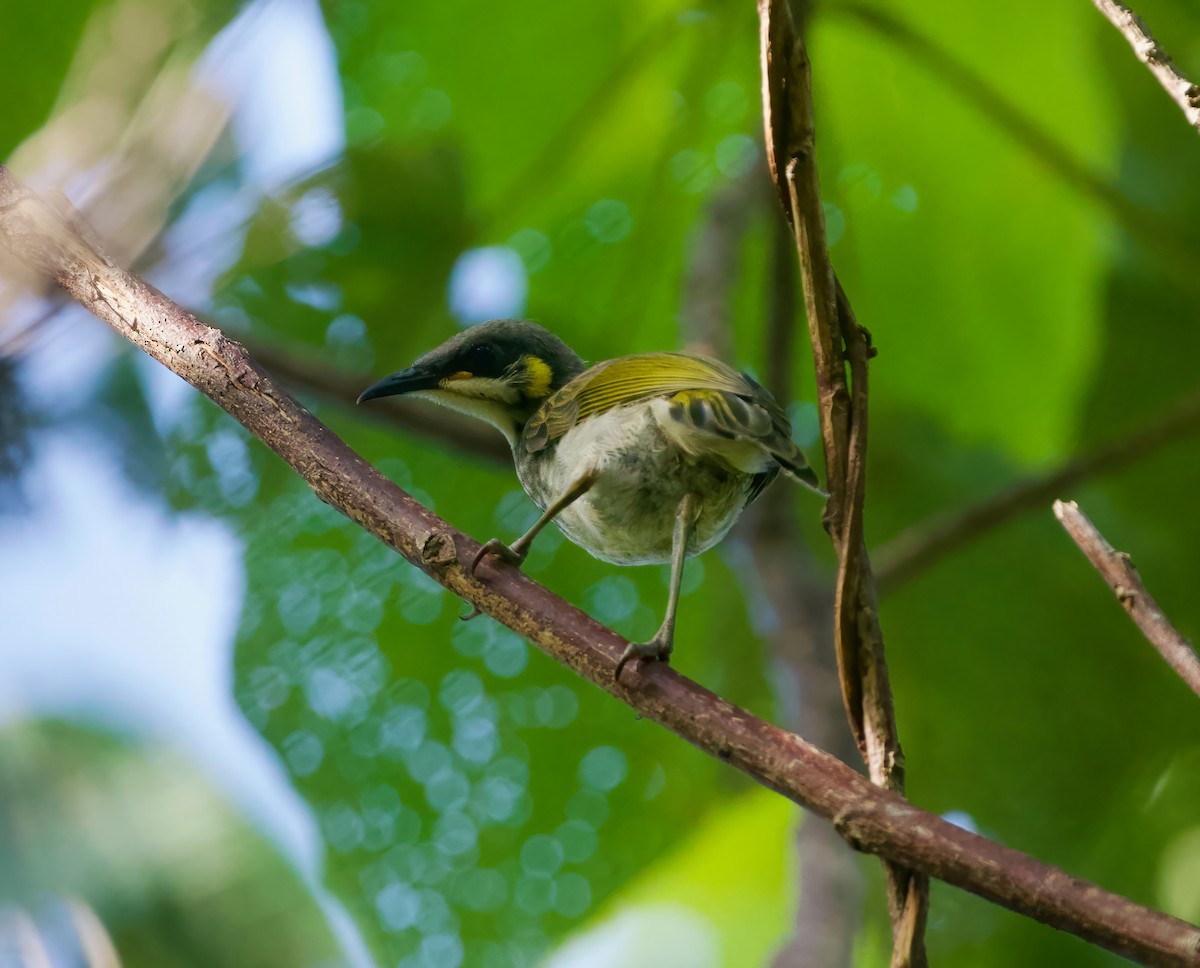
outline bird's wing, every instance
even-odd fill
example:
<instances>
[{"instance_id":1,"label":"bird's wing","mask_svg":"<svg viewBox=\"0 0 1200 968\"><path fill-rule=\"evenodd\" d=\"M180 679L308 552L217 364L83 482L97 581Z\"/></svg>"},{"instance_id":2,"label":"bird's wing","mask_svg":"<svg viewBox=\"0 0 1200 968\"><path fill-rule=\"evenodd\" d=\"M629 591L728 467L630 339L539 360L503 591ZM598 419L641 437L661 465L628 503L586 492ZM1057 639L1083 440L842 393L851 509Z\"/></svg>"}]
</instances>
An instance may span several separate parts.
<instances>
[{"instance_id":1,"label":"bird's wing","mask_svg":"<svg viewBox=\"0 0 1200 968\"><path fill-rule=\"evenodd\" d=\"M623 405L659 398L668 400L670 418L694 434L711 435L715 440L750 442L757 445L791 476L820 491L817 478L792 440L787 414L769 394L749 377L714 359L683 354L659 353L623 357L594 366L552 395L527 423L522 442L532 454L561 437L581 420Z\"/></svg>"},{"instance_id":2,"label":"bird's wing","mask_svg":"<svg viewBox=\"0 0 1200 968\"><path fill-rule=\"evenodd\" d=\"M548 399L527 423L524 434L525 445L533 453L564 435L581 420L620 406L671 395L681 391L708 388L735 392L745 388L740 375L722 364L681 354L660 353L627 356L597 364L575 378Z\"/></svg>"}]
</instances>

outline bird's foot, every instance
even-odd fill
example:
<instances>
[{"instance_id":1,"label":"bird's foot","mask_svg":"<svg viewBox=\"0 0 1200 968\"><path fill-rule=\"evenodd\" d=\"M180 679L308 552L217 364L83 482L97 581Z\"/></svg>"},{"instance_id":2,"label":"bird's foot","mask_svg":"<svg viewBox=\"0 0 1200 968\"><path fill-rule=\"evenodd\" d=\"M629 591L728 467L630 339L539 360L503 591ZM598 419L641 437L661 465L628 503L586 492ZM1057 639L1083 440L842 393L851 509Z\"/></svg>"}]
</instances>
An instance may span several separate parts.
<instances>
[{"instance_id":1,"label":"bird's foot","mask_svg":"<svg viewBox=\"0 0 1200 968\"><path fill-rule=\"evenodd\" d=\"M480 563L485 556L492 554L519 568L527 556L527 549L516 542L511 546L505 544L498 539L493 538L481 545L470 565L469 574L473 577Z\"/></svg>"},{"instance_id":2,"label":"bird's foot","mask_svg":"<svg viewBox=\"0 0 1200 968\"><path fill-rule=\"evenodd\" d=\"M673 649L673 633L660 631L650 641L643 643L630 643L625 650L618 662L614 676L615 680L619 681L622 671L628 662L635 659L668 663Z\"/></svg>"}]
</instances>

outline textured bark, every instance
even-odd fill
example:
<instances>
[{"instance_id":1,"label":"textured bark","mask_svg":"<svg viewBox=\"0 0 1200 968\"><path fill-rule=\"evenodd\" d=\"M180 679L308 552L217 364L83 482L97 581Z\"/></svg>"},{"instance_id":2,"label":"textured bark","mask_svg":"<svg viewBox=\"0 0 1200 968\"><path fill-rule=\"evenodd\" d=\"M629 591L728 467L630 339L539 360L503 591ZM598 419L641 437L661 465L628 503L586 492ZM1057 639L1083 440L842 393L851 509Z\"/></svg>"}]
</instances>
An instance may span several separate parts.
<instances>
[{"instance_id":1,"label":"textured bark","mask_svg":"<svg viewBox=\"0 0 1200 968\"><path fill-rule=\"evenodd\" d=\"M1165 50L1159 45L1144 22L1130 9L1116 0L1093 0L1094 5L1111 22L1127 41L1137 57L1147 68L1158 82L1183 112L1187 122L1200 133L1200 85L1192 82L1181 73Z\"/></svg>"},{"instance_id":2,"label":"textured bark","mask_svg":"<svg viewBox=\"0 0 1200 968\"><path fill-rule=\"evenodd\" d=\"M1190 643L1171 623L1145 587L1129 555L1115 550L1074 502L1055 501L1055 515L1073 540L1112 589L1119 602L1148 640L1193 692L1200 696L1200 658Z\"/></svg>"}]
</instances>

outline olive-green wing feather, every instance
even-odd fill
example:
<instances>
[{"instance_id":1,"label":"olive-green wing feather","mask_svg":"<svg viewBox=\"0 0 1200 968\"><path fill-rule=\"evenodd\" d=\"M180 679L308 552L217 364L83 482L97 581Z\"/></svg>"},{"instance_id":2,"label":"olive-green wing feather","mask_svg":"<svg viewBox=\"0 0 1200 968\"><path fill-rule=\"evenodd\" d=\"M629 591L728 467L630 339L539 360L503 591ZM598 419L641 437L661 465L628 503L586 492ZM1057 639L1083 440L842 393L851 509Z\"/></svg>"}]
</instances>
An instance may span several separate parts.
<instances>
[{"instance_id":1,"label":"olive-green wing feather","mask_svg":"<svg viewBox=\"0 0 1200 968\"><path fill-rule=\"evenodd\" d=\"M714 359L674 353L657 353L624 357L593 366L550 397L526 424L522 443L532 454L560 438L581 420L616 407L658 398L668 399L670 417L691 431L723 440L753 442L798 480L820 491L817 478L792 440L787 415L768 392L747 376Z\"/></svg>"},{"instance_id":2,"label":"olive-green wing feather","mask_svg":"<svg viewBox=\"0 0 1200 968\"><path fill-rule=\"evenodd\" d=\"M673 420L692 431L708 433L725 440L753 443L773 459L777 466L758 476L747 503L753 501L781 468L795 479L823 495L818 478L791 437L791 427L786 414L770 394L747 376L742 376L751 391L738 393L708 389L680 391L669 398L669 415Z\"/></svg>"},{"instance_id":3,"label":"olive-green wing feather","mask_svg":"<svg viewBox=\"0 0 1200 968\"><path fill-rule=\"evenodd\" d=\"M683 390L706 388L736 391L745 387L741 375L717 362L681 354L657 353L627 356L598 364L578 376L550 397L527 423L524 436L527 449L536 451L562 436L582 419L624 405L670 395Z\"/></svg>"}]
</instances>

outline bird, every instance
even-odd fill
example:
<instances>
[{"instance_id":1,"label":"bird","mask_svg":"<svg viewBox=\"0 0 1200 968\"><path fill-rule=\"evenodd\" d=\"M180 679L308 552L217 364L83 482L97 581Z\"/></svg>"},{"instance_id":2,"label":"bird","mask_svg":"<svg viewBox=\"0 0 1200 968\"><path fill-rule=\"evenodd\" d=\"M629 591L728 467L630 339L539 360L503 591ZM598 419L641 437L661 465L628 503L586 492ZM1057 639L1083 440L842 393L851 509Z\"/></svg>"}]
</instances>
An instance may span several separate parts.
<instances>
[{"instance_id":1,"label":"bird","mask_svg":"<svg viewBox=\"0 0 1200 968\"><path fill-rule=\"evenodd\" d=\"M372 383L358 396L358 403L401 394L429 400L492 424L509 441L519 482L543 513L526 532L507 545L496 537L482 544L467 569L473 575L485 556L494 555L520 568L536 535L552 520L570 540L598 559L617 565L671 564L669 591L663 622L649 642L630 643L616 665L616 680L631 660L670 662L685 560L718 544L741 514L781 472L820 495L828 496L792 437L788 415L770 393L749 376L713 358L688 353L658 352L621 356L589 366L564 341L537 323L501 318L469 326L404 369Z\"/></svg>"}]
</instances>

